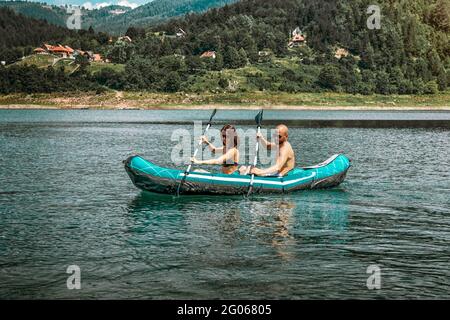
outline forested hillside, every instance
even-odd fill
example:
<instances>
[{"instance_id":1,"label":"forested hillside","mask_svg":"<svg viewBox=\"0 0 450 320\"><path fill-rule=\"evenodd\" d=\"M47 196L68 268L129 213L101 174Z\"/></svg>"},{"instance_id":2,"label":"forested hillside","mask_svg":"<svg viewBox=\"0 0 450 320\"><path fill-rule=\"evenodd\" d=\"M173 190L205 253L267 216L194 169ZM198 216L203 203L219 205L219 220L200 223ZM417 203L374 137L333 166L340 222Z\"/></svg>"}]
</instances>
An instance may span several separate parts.
<instances>
[{"instance_id":1,"label":"forested hillside","mask_svg":"<svg viewBox=\"0 0 450 320\"><path fill-rule=\"evenodd\" d=\"M10 64L23 56L30 54L35 47L40 46L45 42L56 44L60 43L85 50L99 50L104 47L108 43L109 37L106 33L96 33L92 30L83 30L75 31L62 27L50 24L43 20L35 19L19 14L8 8L0 8L0 60Z\"/></svg>"},{"instance_id":2,"label":"forested hillside","mask_svg":"<svg viewBox=\"0 0 450 320\"><path fill-rule=\"evenodd\" d=\"M381 29L369 29L367 25L369 0L334 1L330 0L245 0L200 14L190 14L182 18L173 19L163 24L146 28L129 28L127 34L132 38L132 42L119 41L105 45L104 50L111 61L125 65L125 72L106 68L91 76L90 80L105 87L122 90L131 90L203 92L234 92L257 91L312 92L329 91L368 94L427 94L446 90L450 82L450 0L382 0L378 1L381 9ZM296 45L292 45L292 31L298 27L301 31L303 40ZM174 36L181 29L186 33ZM199 56L208 50L206 56Z\"/></svg>"},{"instance_id":3,"label":"forested hillside","mask_svg":"<svg viewBox=\"0 0 450 320\"><path fill-rule=\"evenodd\" d=\"M124 14L107 18L93 25L98 30L106 31L118 34L123 33L131 26L142 27L158 23L173 17L181 16L188 13L197 12L202 12L210 8L222 6L236 1L238 0L155 0L144 5L138 7Z\"/></svg>"},{"instance_id":4,"label":"forested hillside","mask_svg":"<svg viewBox=\"0 0 450 320\"><path fill-rule=\"evenodd\" d=\"M25 16L37 19L44 20L51 24L66 27L66 10L63 8L55 6L46 5L42 3L23 1L0 1L0 7L7 7L14 10L17 13L19 13Z\"/></svg>"},{"instance_id":5,"label":"forested hillside","mask_svg":"<svg viewBox=\"0 0 450 320\"><path fill-rule=\"evenodd\" d=\"M115 5L111 5L97 9L89 10L81 8L81 27L84 29L91 27L98 31L102 31L118 35L123 35L130 26L136 26L141 27L159 23L174 17L181 16L187 13L202 12L210 8L222 6L229 3L236 2L236 0L155 0L134 9L127 7ZM67 5L63 6L49 5L44 3L21 1L0 1L0 7L8 7L12 9L16 12L32 18L45 20L49 23L65 27L67 20L70 15L67 11Z\"/></svg>"},{"instance_id":6,"label":"forested hillside","mask_svg":"<svg viewBox=\"0 0 450 320\"><path fill-rule=\"evenodd\" d=\"M270 49L279 56L296 55L288 51L287 44L290 31L298 25L306 35L307 45L298 52L302 58L301 65L316 65L323 66L320 82L331 89L342 89L346 91L370 92L375 91L384 93L410 91L430 81L436 81L441 89L445 89L450 65L450 0L417 0L419 1L389 0L379 1L382 15L381 29L370 30L366 24L368 16L367 9L372 2L368 0L335 1L319 0L306 1L300 0L245 0L235 4L200 15L189 15L185 19L173 20L162 27L169 32L181 27L190 35L183 40L172 45L185 54L200 52L207 49L228 53L232 48L245 50L247 57L254 61L258 50ZM337 47L346 48L350 53L349 57L342 59L335 59L334 54Z\"/></svg>"}]
</instances>

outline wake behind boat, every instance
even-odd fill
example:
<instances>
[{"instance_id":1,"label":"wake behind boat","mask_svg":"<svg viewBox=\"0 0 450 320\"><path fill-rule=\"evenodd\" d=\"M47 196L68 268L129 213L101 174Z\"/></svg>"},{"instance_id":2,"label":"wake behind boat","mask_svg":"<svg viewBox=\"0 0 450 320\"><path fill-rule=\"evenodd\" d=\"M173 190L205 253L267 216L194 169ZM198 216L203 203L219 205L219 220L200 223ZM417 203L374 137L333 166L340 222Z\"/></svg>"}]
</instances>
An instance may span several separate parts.
<instances>
[{"instance_id":1,"label":"wake behind boat","mask_svg":"<svg viewBox=\"0 0 450 320\"><path fill-rule=\"evenodd\" d=\"M215 195L246 194L252 177L248 175L195 172L191 172L185 175L185 171L174 169L161 167L137 155L130 157L124 161L125 169L136 187L142 190L158 193L169 194L176 194L180 182L184 179L180 192L183 194L210 194ZM282 177L255 177L253 184L253 193L283 193L299 190L329 188L337 186L344 180L347 172L351 165L349 158L342 154L336 154L324 162L314 166L293 169L286 175Z\"/></svg>"}]
</instances>

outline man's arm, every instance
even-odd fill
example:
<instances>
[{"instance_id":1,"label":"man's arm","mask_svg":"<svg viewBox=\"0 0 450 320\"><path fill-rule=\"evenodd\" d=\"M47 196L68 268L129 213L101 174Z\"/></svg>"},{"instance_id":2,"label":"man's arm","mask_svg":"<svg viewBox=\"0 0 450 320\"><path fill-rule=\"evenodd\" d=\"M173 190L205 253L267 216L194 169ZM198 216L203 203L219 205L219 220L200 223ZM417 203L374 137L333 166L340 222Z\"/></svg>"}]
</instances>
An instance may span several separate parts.
<instances>
[{"instance_id":1,"label":"man's arm","mask_svg":"<svg viewBox=\"0 0 450 320\"><path fill-rule=\"evenodd\" d=\"M261 140L261 143L265 148L270 149L274 148L276 147L275 143L274 143L267 141L261 133L257 133L257 137L260 142Z\"/></svg>"},{"instance_id":2,"label":"man's arm","mask_svg":"<svg viewBox=\"0 0 450 320\"><path fill-rule=\"evenodd\" d=\"M284 150L283 150L277 159L276 164L266 169L253 168L250 172L258 176L263 176L270 175L275 173L279 173L288 160L288 153Z\"/></svg>"}]
</instances>

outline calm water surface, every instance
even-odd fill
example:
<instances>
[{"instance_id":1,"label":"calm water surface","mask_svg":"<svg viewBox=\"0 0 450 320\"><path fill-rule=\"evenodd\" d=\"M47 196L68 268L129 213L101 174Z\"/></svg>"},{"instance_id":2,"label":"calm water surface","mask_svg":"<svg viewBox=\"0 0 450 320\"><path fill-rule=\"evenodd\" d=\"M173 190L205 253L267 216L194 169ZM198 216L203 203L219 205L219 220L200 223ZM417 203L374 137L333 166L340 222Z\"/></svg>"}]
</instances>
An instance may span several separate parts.
<instances>
[{"instance_id":1,"label":"calm water surface","mask_svg":"<svg viewBox=\"0 0 450 320\"><path fill-rule=\"evenodd\" d=\"M58 298L369 298L450 298L450 166L449 161L450 131L441 129L290 128L290 140L297 153L299 165L317 164L336 152L344 152L354 161L346 180L340 187L332 190L308 191L284 195L256 196L250 199L239 197L173 197L142 193L133 186L123 168L121 161L135 152L164 166L173 166L170 160L172 131L181 127L193 130L193 126L136 123L141 121L202 120L209 117L209 111L0 111L0 298ZM268 119L316 118L325 119L381 118L450 119L449 113L406 113L267 112ZM66 289L66 267L74 264L81 267L82 290ZM382 274L382 290L368 290L366 269L373 264L380 266ZM254 112L219 111L218 119L254 117Z\"/></svg>"}]
</instances>

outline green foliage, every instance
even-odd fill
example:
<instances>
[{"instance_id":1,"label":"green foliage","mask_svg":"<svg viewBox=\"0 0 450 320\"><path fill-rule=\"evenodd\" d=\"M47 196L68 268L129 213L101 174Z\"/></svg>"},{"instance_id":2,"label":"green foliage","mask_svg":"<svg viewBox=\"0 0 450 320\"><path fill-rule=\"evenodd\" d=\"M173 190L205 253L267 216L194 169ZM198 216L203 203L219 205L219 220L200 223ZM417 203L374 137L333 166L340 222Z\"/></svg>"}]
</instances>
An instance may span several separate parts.
<instances>
[{"instance_id":1,"label":"green foliage","mask_svg":"<svg viewBox=\"0 0 450 320\"><path fill-rule=\"evenodd\" d=\"M175 92L179 90L181 86L181 79L178 73L174 71L173 71L169 73L165 79L164 84L163 90L167 92Z\"/></svg>"},{"instance_id":2,"label":"green foliage","mask_svg":"<svg viewBox=\"0 0 450 320\"><path fill-rule=\"evenodd\" d=\"M106 17L103 21L97 20L94 26L96 29L113 33L124 33L131 25L141 27L159 23L168 19L193 12L203 12L210 8L222 6L229 3L235 2L237 0L155 0L153 1L138 7L123 14Z\"/></svg>"},{"instance_id":3,"label":"green foliage","mask_svg":"<svg viewBox=\"0 0 450 320\"><path fill-rule=\"evenodd\" d=\"M331 64L326 64L322 69L318 77L318 84L322 87L328 89L335 90L339 86L341 78L340 77L339 70L336 66Z\"/></svg>"},{"instance_id":4,"label":"green foliage","mask_svg":"<svg viewBox=\"0 0 450 320\"><path fill-rule=\"evenodd\" d=\"M439 90L437 82L434 80L427 83L426 84L424 89L424 93L427 94L434 94L438 93L438 89Z\"/></svg>"},{"instance_id":5,"label":"green foliage","mask_svg":"<svg viewBox=\"0 0 450 320\"><path fill-rule=\"evenodd\" d=\"M55 69L51 67L44 69L40 69L33 65L18 66L14 65L8 68L0 67L0 93L6 94L10 93L19 92L33 93L38 92L72 91L77 90L96 90L100 86L95 82L93 81L88 74L81 72L77 72L71 75L66 74L63 69Z\"/></svg>"},{"instance_id":6,"label":"green foliage","mask_svg":"<svg viewBox=\"0 0 450 320\"><path fill-rule=\"evenodd\" d=\"M218 85L223 89L224 89L228 88L229 84L229 83L228 79L227 79L223 77L222 76L219 80Z\"/></svg>"},{"instance_id":7,"label":"green foliage","mask_svg":"<svg viewBox=\"0 0 450 320\"><path fill-rule=\"evenodd\" d=\"M134 46L125 42L116 42L110 49L108 53L107 52L107 57L112 61L116 63L121 63L121 64L125 63L133 57L134 50Z\"/></svg>"},{"instance_id":8,"label":"green foliage","mask_svg":"<svg viewBox=\"0 0 450 320\"><path fill-rule=\"evenodd\" d=\"M60 38L75 47L97 48L115 63L125 64L125 70L107 70L88 79L104 86L114 88L173 92L181 90L206 91L227 90L231 91L278 90L289 92L313 92L330 91L365 94L399 94L430 93L447 90L450 80L450 45L448 27L448 0L418 0L413 2L382 0L378 1L383 13L381 30L369 30L366 26L368 0L339 1L321 0L243 0L221 8L215 8L201 14L190 14L144 30L137 27L127 27L127 34L133 39L132 43L120 42L108 43L108 35L87 30L63 33ZM180 0L158 0L122 15L120 21L128 21L133 17L137 18L135 26L160 19L167 12L172 12L174 17L190 8L196 11L211 5L229 3L234 1ZM0 60L12 61L30 51L30 47L39 37L22 42L22 35L11 40L10 32L6 27L4 32L15 45L0 47ZM298 25L304 33L308 42L298 47L288 48L290 33ZM201 59L199 55L208 50L215 50L216 59ZM349 53L346 57L335 58L335 53L338 48L346 49ZM187 32L182 37L175 37L180 28ZM79 71L88 73L89 68ZM145 15L148 19L138 20ZM61 35L55 31L56 38Z\"/></svg>"}]
</instances>

